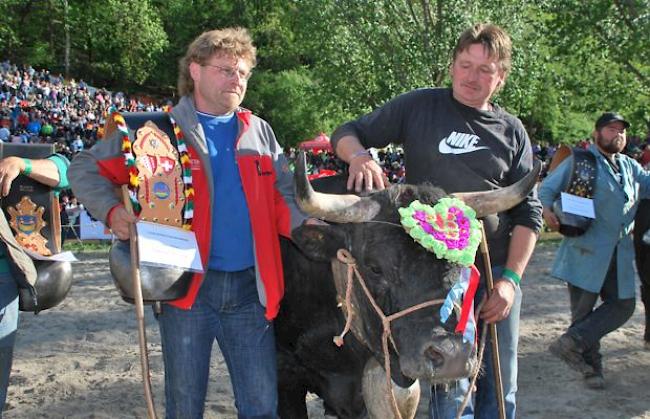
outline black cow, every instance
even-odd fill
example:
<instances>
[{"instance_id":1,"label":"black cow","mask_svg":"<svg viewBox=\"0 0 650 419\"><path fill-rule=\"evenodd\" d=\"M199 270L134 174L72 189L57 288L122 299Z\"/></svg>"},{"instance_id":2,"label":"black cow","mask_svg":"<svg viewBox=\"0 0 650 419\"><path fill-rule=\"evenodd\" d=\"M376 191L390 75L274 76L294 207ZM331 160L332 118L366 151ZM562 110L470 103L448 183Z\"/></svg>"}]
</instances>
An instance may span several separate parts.
<instances>
[{"instance_id":1,"label":"black cow","mask_svg":"<svg viewBox=\"0 0 650 419\"><path fill-rule=\"evenodd\" d=\"M331 339L342 331L345 320L338 305L331 263L339 248L347 249L355 257L360 272L384 313L388 315L428 300L444 298L459 275L459 266L437 258L411 239L401 227L397 208L408 206L415 199L433 205L446 193L430 185L393 185L389 189L361 198L354 195L332 195L314 192L304 174L304 158L299 158L296 173L298 203L308 214L336 224L303 226L293 232L293 242L282 242L286 289L281 311L275 322L278 356L280 402L279 411L282 418L307 418L305 396L308 391L318 394L323 400L326 412L342 418L359 418L367 414L362 393L362 375L367 362L373 358L383 365L381 342L382 325L379 318L358 286L355 287L360 325L355 334L348 334L342 347L336 347ZM391 323L397 354L391 346L390 356L392 380L403 388L419 378L440 384L468 376L476 364L474 348L453 332L457 322L453 317L443 326L440 321L438 305L415 312ZM503 211L517 204L532 188L539 169L537 165L537 171L516 185L496 191L455 195L474 208L479 216ZM345 180L340 180L340 190L345 191Z\"/></svg>"},{"instance_id":2,"label":"black cow","mask_svg":"<svg viewBox=\"0 0 650 419\"><path fill-rule=\"evenodd\" d=\"M650 244L643 243L643 236L650 228L650 200L642 200L640 204L635 218L634 239L635 256L638 273L641 280L641 298L645 307L645 314L646 318L644 338L646 346L650 347Z\"/></svg>"}]
</instances>

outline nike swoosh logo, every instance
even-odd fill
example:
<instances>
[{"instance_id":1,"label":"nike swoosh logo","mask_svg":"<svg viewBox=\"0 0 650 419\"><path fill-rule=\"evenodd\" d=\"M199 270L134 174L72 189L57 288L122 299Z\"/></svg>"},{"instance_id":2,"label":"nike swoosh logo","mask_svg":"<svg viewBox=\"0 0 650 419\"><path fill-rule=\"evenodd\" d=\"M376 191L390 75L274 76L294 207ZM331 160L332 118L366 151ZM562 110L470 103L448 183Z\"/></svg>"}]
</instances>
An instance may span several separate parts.
<instances>
[{"instance_id":1,"label":"nike swoosh logo","mask_svg":"<svg viewBox=\"0 0 650 419\"><path fill-rule=\"evenodd\" d=\"M456 147L449 146L445 141L447 139L442 139L439 144L439 152L442 154L454 154L456 155L469 153L480 150L489 148L484 146L478 147L473 146L460 148Z\"/></svg>"}]
</instances>

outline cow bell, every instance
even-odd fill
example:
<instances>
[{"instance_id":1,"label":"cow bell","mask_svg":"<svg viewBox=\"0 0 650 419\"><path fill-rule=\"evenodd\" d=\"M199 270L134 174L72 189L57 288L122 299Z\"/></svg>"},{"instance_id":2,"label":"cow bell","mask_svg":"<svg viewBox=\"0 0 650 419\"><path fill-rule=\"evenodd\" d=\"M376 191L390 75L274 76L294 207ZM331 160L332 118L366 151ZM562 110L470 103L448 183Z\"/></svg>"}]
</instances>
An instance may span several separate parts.
<instances>
[{"instance_id":1,"label":"cow bell","mask_svg":"<svg viewBox=\"0 0 650 419\"><path fill-rule=\"evenodd\" d=\"M141 265L139 270L141 282L143 299L145 303L152 304L158 301L169 301L183 297L187 294L193 273L178 268ZM130 245L130 241L114 240L109 253L109 261L110 269L114 283L124 301L134 303Z\"/></svg>"},{"instance_id":2,"label":"cow bell","mask_svg":"<svg viewBox=\"0 0 650 419\"><path fill-rule=\"evenodd\" d=\"M27 289L19 289L19 309L23 311L36 313L56 306L63 300L71 289L72 281L72 267L70 262L47 261L33 260L37 271L37 279L35 284L36 298L33 298L31 292Z\"/></svg>"},{"instance_id":3,"label":"cow bell","mask_svg":"<svg viewBox=\"0 0 650 419\"><path fill-rule=\"evenodd\" d=\"M586 217L562 211L561 198L554 201L552 207L552 211L557 217L560 224L559 231L562 235L569 237L575 237L584 234L590 226L593 219Z\"/></svg>"},{"instance_id":4,"label":"cow bell","mask_svg":"<svg viewBox=\"0 0 650 419\"><path fill-rule=\"evenodd\" d=\"M584 198L592 199L595 192L595 184L597 176L598 166L595 157L591 151L578 148L572 148L569 155L573 157L569 180L564 192ZM563 235L569 237L575 237L584 234L590 226L593 219L563 211L560 197L552 203L552 210L557 217L560 224L559 232Z\"/></svg>"}]
</instances>

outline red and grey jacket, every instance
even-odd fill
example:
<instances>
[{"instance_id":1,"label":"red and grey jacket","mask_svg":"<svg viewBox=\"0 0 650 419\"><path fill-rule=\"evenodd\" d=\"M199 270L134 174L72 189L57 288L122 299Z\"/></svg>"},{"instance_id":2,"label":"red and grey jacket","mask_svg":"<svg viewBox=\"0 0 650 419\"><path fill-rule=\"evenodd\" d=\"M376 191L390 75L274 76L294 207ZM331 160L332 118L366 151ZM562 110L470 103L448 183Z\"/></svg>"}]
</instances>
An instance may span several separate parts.
<instances>
[{"instance_id":1,"label":"red and grey jacket","mask_svg":"<svg viewBox=\"0 0 650 419\"><path fill-rule=\"evenodd\" d=\"M236 112L238 120L238 130L236 158L249 211L254 244L256 274L260 292L260 301L266 308L266 318L270 320L277 315L284 290L283 272L279 241L279 234L289 238L291 230L301 224L305 218L295 204L293 178L282 150L269 124L246 109L239 108ZM93 216L106 223L110 211L121 203L114 192L116 186L128 184L129 177L122 150L120 134L116 131L112 136L99 142L89 150L81 152L72 162L68 174L72 190ZM191 160L193 186L195 191L195 203L192 228L196 235L203 265L207 266L210 253L211 237L212 208L220 203L214 202L212 169L206 141L202 127L197 119L195 106L191 97L185 96L171 113L184 135ZM194 302L204 275L195 273L187 295L169 303L179 308L190 309Z\"/></svg>"}]
</instances>

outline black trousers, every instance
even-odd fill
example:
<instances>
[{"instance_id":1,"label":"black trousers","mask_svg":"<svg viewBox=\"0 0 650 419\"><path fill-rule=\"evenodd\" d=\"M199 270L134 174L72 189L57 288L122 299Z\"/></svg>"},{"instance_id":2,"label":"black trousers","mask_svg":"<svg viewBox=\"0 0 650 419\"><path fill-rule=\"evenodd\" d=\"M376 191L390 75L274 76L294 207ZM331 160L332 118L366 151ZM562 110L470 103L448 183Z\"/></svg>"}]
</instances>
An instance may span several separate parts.
<instances>
[{"instance_id":1,"label":"black trousers","mask_svg":"<svg viewBox=\"0 0 650 419\"><path fill-rule=\"evenodd\" d=\"M650 229L650 200L642 200L639 206L635 220L634 239L635 256L637 269L641 282L641 299L644 305L645 309L646 322L644 338L647 342L650 342L650 245L644 243L642 239L644 234Z\"/></svg>"}]
</instances>

